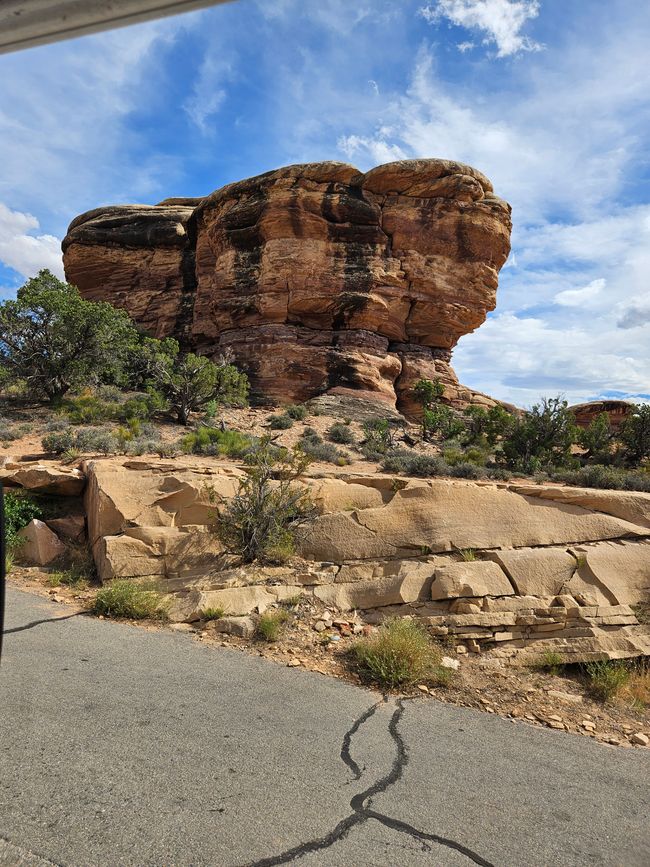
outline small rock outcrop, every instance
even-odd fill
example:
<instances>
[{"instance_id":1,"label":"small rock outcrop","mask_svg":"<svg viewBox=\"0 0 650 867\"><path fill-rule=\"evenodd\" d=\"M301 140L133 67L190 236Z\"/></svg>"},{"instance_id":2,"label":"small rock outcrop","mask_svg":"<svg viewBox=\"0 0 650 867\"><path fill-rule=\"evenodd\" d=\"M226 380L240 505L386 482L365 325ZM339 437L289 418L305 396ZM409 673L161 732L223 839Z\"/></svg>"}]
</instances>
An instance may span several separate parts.
<instances>
[{"instance_id":1,"label":"small rock outcrop","mask_svg":"<svg viewBox=\"0 0 650 867\"><path fill-rule=\"evenodd\" d=\"M414 409L408 391L419 377L439 378L446 386L445 400L457 405L491 400L461 387L450 365L451 351L460 337L476 329L495 306L498 274L510 251L510 205L495 196L489 179L469 166L441 159L391 162L363 174L349 164L330 162L290 166L226 186L202 199L168 199L155 206L129 205L96 209L74 219L63 243L66 276L88 299L108 301L123 308L154 337L174 336L186 347L211 356L231 354L250 376L254 397L271 402L302 401L331 391L378 398L406 413Z\"/></svg>"}]
</instances>

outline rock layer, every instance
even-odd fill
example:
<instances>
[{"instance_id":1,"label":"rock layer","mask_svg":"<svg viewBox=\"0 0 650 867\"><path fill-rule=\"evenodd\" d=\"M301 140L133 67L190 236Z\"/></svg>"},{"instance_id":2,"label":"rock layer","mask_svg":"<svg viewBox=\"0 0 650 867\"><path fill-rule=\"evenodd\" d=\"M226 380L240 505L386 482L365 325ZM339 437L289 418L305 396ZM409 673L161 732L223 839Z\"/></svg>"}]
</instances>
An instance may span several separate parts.
<instances>
[{"instance_id":1,"label":"rock layer","mask_svg":"<svg viewBox=\"0 0 650 867\"><path fill-rule=\"evenodd\" d=\"M222 608L228 615L246 615L299 595L338 611L362 610L366 619L405 614L420 619L435 634L499 656L537 656L550 649L571 661L650 654L650 630L638 622L632 606L650 601L650 494L640 493L575 489L542 487L535 494L529 486L444 480L419 480L357 475L305 480L318 514L299 534L299 550L304 559L282 567L235 566L236 561L222 550L212 530L222 504L234 494L243 470L196 457L179 462L113 459L88 461L86 503L90 539L101 580L130 577L157 581L160 590L170 592L172 620L197 621L207 608Z\"/></svg>"},{"instance_id":2,"label":"rock layer","mask_svg":"<svg viewBox=\"0 0 650 867\"><path fill-rule=\"evenodd\" d=\"M362 175L354 166L332 162L290 166L227 186L202 199L169 199L155 206L122 206L93 210L73 220L63 244L66 275L87 298L108 300L124 308L154 336L176 336L187 347L215 357L228 351L249 372L255 397L273 402L300 401L336 389L370 395L409 411L408 389L420 376L439 377L447 386L446 400L459 405L490 400L460 387L448 361L458 338L480 326L496 302L498 274L510 251L510 206L494 195L491 183L480 172L459 163L434 159L403 161L380 166Z\"/></svg>"}]
</instances>

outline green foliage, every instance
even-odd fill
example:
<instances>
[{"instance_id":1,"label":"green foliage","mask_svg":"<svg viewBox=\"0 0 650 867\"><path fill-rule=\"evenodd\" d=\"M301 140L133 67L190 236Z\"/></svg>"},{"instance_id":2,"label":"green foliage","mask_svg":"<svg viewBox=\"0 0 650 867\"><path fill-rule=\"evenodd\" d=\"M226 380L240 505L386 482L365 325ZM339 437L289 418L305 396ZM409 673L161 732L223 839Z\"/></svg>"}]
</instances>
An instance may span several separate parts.
<instances>
[{"instance_id":1,"label":"green foliage","mask_svg":"<svg viewBox=\"0 0 650 867\"><path fill-rule=\"evenodd\" d=\"M16 300L9 300L0 304L0 366L11 379L23 381L32 396L55 402L64 396L70 389L82 387L92 383L116 381L123 375L128 352L137 341L137 333L128 315L109 304L92 302L82 299L77 288L59 280L47 270L43 270L19 289Z\"/></svg>"},{"instance_id":2,"label":"green foliage","mask_svg":"<svg viewBox=\"0 0 650 867\"><path fill-rule=\"evenodd\" d=\"M307 407L303 405L294 405L296 404L287 406L285 412L291 419L301 421L305 419L308 413Z\"/></svg>"},{"instance_id":3,"label":"green foliage","mask_svg":"<svg viewBox=\"0 0 650 867\"><path fill-rule=\"evenodd\" d=\"M224 609L221 607L209 607L204 609L200 613L200 619L207 622L207 621L218 620L224 616Z\"/></svg>"},{"instance_id":4,"label":"green foliage","mask_svg":"<svg viewBox=\"0 0 650 867\"><path fill-rule=\"evenodd\" d=\"M327 435L331 442L346 445L352 445L355 441L354 433L349 426L342 423L333 423L327 432Z\"/></svg>"},{"instance_id":5,"label":"green foliage","mask_svg":"<svg viewBox=\"0 0 650 867\"><path fill-rule=\"evenodd\" d=\"M485 445L494 447L498 440L507 434L513 422L513 416L498 404L486 410L484 407L472 405L465 409L466 423L465 442L469 444Z\"/></svg>"},{"instance_id":6,"label":"green foliage","mask_svg":"<svg viewBox=\"0 0 650 867\"><path fill-rule=\"evenodd\" d=\"M557 676L561 674L564 666L564 659L558 652L551 650L546 650L541 655L531 666L534 669L546 673L552 674Z\"/></svg>"},{"instance_id":7,"label":"green foliage","mask_svg":"<svg viewBox=\"0 0 650 867\"><path fill-rule=\"evenodd\" d=\"M98 592L91 607L92 613L106 617L110 617L134 619L166 619L166 607L159 593L147 586L125 579L115 579L101 588Z\"/></svg>"},{"instance_id":8,"label":"green foliage","mask_svg":"<svg viewBox=\"0 0 650 867\"><path fill-rule=\"evenodd\" d=\"M586 452L585 459L592 460L597 463L604 463L608 461L610 456L612 436L612 432L608 414L603 412L593 419L587 428L577 429L577 440L579 444Z\"/></svg>"},{"instance_id":9,"label":"green foliage","mask_svg":"<svg viewBox=\"0 0 650 867\"><path fill-rule=\"evenodd\" d=\"M463 421L457 417L449 407L443 404L436 404L429 408L423 408L423 437L428 438L431 434L438 435L444 440L448 440L458 436L465 431L465 425Z\"/></svg>"},{"instance_id":10,"label":"green foliage","mask_svg":"<svg viewBox=\"0 0 650 867\"><path fill-rule=\"evenodd\" d=\"M557 481L563 481L569 484L581 487L620 490L632 490L650 493L650 475L646 472L634 472L608 466L594 464L574 470L566 470L554 472L551 477Z\"/></svg>"},{"instance_id":11,"label":"green foliage","mask_svg":"<svg viewBox=\"0 0 650 867\"><path fill-rule=\"evenodd\" d=\"M476 553L474 549L470 548L464 549L459 549L458 553L460 554L462 560L466 562L472 562L477 560Z\"/></svg>"},{"instance_id":12,"label":"green foliage","mask_svg":"<svg viewBox=\"0 0 650 867\"><path fill-rule=\"evenodd\" d=\"M573 415L569 411L567 402L558 396L553 398L544 398L527 413L514 420L509 434L503 443L503 452L509 467L522 472L533 473L541 469L565 466L571 463L571 446L577 441L577 431Z\"/></svg>"},{"instance_id":13,"label":"green foliage","mask_svg":"<svg viewBox=\"0 0 650 867\"><path fill-rule=\"evenodd\" d=\"M80 395L67 398L61 406L72 424L85 424L89 425L98 424L116 418L118 411L118 403L108 402L102 399L87 388Z\"/></svg>"},{"instance_id":14,"label":"green foliage","mask_svg":"<svg viewBox=\"0 0 650 867\"><path fill-rule=\"evenodd\" d=\"M421 379L415 383L412 391L413 397L424 407L428 407L436 401L443 397L444 393L444 387L439 380L432 381L427 379Z\"/></svg>"},{"instance_id":15,"label":"green foliage","mask_svg":"<svg viewBox=\"0 0 650 867\"><path fill-rule=\"evenodd\" d=\"M196 430L187 434L180 440L179 447L184 454L195 454L241 458L250 453L258 440L254 436L231 430L224 430L202 426Z\"/></svg>"},{"instance_id":16,"label":"green foliage","mask_svg":"<svg viewBox=\"0 0 650 867\"><path fill-rule=\"evenodd\" d=\"M274 448L268 438L263 438L247 456L248 471L246 477L240 481L238 492L227 504L219 516L216 531L227 550L240 556L243 562L284 562L294 551L294 530L312 516L313 509L306 489L298 484L310 460L299 447L290 450Z\"/></svg>"},{"instance_id":17,"label":"green foliage","mask_svg":"<svg viewBox=\"0 0 650 867\"><path fill-rule=\"evenodd\" d=\"M324 442L317 432L308 427L303 433L300 442L300 447L303 453L312 461L316 461L332 463L341 465L340 461L347 463L345 456L331 443Z\"/></svg>"},{"instance_id":18,"label":"green foliage","mask_svg":"<svg viewBox=\"0 0 650 867\"><path fill-rule=\"evenodd\" d=\"M266 611L260 617L257 626L257 632L259 636L268 642L276 641L280 636L287 623L289 616L286 610L280 609L273 611Z\"/></svg>"},{"instance_id":19,"label":"green foliage","mask_svg":"<svg viewBox=\"0 0 650 867\"><path fill-rule=\"evenodd\" d=\"M393 447L394 441L394 432L391 423L388 419L374 419L364 422L363 427L364 440L363 449L365 455L374 459L386 454Z\"/></svg>"},{"instance_id":20,"label":"green foliage","mask_svg":"<svg viewBox=\"0 0 650 867\"><path fill-rule=\"evenodd\" d=\"M224 359L215 363L204 357L190 353L182 355L178 342L170 338L161 341L148 338L144 340L138 351L133 353L131 361L132 378L137 382L144 382L160 394L177 416L178 422L186 426L191 412L199 410L214 401L221 405L234 406L246 406L248 398L249 385L247 377Z\"/></svg>"},{"instance_id":21,"label":"green foliage","mask_svg":"<svg viewBox=\"0 0 650 867\"><path fill-rule=\"evenodd\" d=\"M637 465L650 458L650 404L644 405L635 405L633 411L623 423L619 432L628 464Z\"/></svg>"},{"instance_id":22,"label":"green foliage","mask_svg":"<svg viewBox=\"0 0 650 867\"><path fill-rule=\"evenodd\" d=\"M584 670L587 678L589 691L594 698L604 702L610 702L622 688L628 684L631 676L631 672L623 661L603 660L585 663Z\"/></svg>"},{"instance_id":23,"label":"green foliage","mask_svg":"<svg viewBox=\"0 0 650 867\"><path fill-rule=\"evenodd\" d=\"M5 506L5 522L6 544L8 549L14 549L18 542L18 532L26 526L34 519L41 519L43 515L42 506L25 493L21 492L7 491L4 498Z\"/></svg>"},{"instance_id":24,"label":"green foliage","mask_svg":"<svg viewBox=\"0 0 650 867\"><path fill-rule=\"evenodd\" d=\"M62 585L74 590L84 590L89 586L90 578L85 569L78 565L73 565L67 569L53 572L48 576L47 583L54 588Z\"/></svg>"},{"instance_id":25,"label":"green foliage","mask_svg":"<svg viewBox=\"0 0 650 867\"><path fill-rule=\"evenodd\" d=\"M294 424L292 417L286 413L278 415L271 415L268 419L268 424L271 429L276 430L285 430L291 428Z\"/></svg>"},{"instance_id":26,"label":"green foliage","mask_svg":"<svg viewBox=\"0 0 650 867\"><path fill-rule=\"evenodd\" d=\"M421 454L410 450L403 449L394 451L385 457L382 463L382 469L387 472L398 473L411 476L431 477L447 475L450 469L444 461L439 457Z\"/></svg>"},{"instance_id":27,"label":"green foliage","mask_svg":"<svg viewBox=\"0 0 650 867\"><path fill-rule=\"evenodd\" d=\"M449 679L446 670L440 668L440 653L425 630L412 620L403 618L385 621L375 634L359 640L352 646L351 657L354 666L364 679L375 683L383 688L392 689L411 686L417 683L428 682L445 683Z\"/></svg>"}]
</instances>

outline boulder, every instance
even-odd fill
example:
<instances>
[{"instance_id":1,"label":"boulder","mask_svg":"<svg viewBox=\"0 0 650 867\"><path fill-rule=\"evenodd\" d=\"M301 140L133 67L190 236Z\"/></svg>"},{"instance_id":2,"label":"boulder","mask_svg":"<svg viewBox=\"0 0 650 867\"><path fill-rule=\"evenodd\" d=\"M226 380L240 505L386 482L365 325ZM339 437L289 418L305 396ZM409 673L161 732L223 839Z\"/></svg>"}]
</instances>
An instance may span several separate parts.
<instances>
[{"instance_id":1,"label":"boulder","mask_svg":"<svg viewBox=\"0 0 650 867\"><path fill-rule=\"evenodd\" d=\"M83 514L72 514L65 517L50 519L45 522L49 528L55 532L60 538L64 538L74 542L82 542L85 537L85 519Z\"/></svg>"},{"instance_id":2,"label":"boulder","mask_svg":"<svg viewBox=\"0 0 650 867\"><path fill-rule=\"evenodd\" d=\"M487 552L485 556L497 563L509 577L516 591L519 596L554 596L563 592L577 569L577 560L566 549L556 548L520 548L518 549Z\"/></svg>"},{"instance_id":3,"label":"boulder","mask_svg":"<svg viewBox=\"0 0 650 867\"><path fill-rule=\"evenodd\" d=\"M410 409L409 383L436 368L449 387L448 401L473 401L473 394L460 386L449 364L450 352L460 337L480 326L495 305L498 274L510 251L510 206L494 195L489 179L471 167L447 160L424 159L393 162L363 174L349 164L330 162L289 166L229 185L201 199L171 199L154 206L129 205L98 208L74 219L63 242L65 275L88 299L107 300L126 309L141 326L157 337L174 336L189 347L215 357L228 351L250 376L253 398L275 402L300 401L339 389L384 401L388 407Z\"/></svg>"},{"instance_id":4,"label":"boulder","mask_svg":"<svg viewBox=\"0 0 650 867\"><path fill-rule=\"evenodd\" d=\"M245 616L229 616L220 618L213 622L213 627L216 632L227 634L246 639L250 639L255 635L256 629L255 621L251 617Z\"/></svg>"},{"instance_id":5,"label":"boulder","mask_svg":"<svg viewBox=\"0 0 650 867\"><path fill-rule=\"evenodd\" d=\"M331 478L315 480L309 483L310 497L319 513L324 514L341 511L349 511L383 505L383 499L380 491L374 488L365 485L348 482L338 479Z\"/></svg>"},{"instance_id":6,"label":"boulder","mask_svg":"<svg viewBox=\"0 0 650 867\"><path fill-rule=\"evenodd\" d=\"M621 540L614 542L604 542L593 545L577 546L573 549L581 564L576 577L581 579L583 587L592 592L596 591L598 604L602 604L601 597L605 596L606 604L629 605L644 601L650 601L650 541L634 542ZM568 587L570 592L575 592L573 584Z\"/></svg>"},{"instance_id":7,"label":"boulder","mask_svg":"<svg viewBox=\"0 0 650 867\"><path fill-rule=\"evenodd\" d=\"M501 596L509 596L514 595L515 591L507 576L497 563L488 560L484 561L473 561L452 563L437 567L431 589L431 599L436 600L466 597Z\"/></svg>"},{"instance_id":8,"label":"boulder","mask_svg":"<svg viewBox=\"0 0 650 867\"><path fill-rule=\"evenodd\" d=\"M296 596L303 591L303 587L287 585L272 585L264 586L257 585L253 586L204 591L193 590L186 594L173 597L169 611L169 616L172 621L194 622L201 619L202 612L211 608L220 608L231 615L244 615L256 611L263 613L266 609L280 601Z\"/></svg>"},{"instance_id":9,"label":"boulder","mask_svg":"<svg viewBox=\"0 0 650 867\"><path fill-rule=\"evenodd\" d=\"M55 533L41 520L34 519L18 533L20 541L20 556L22 560L37 565L47 565L65 554L66 548Z\"/></svg>"}]
</instances>

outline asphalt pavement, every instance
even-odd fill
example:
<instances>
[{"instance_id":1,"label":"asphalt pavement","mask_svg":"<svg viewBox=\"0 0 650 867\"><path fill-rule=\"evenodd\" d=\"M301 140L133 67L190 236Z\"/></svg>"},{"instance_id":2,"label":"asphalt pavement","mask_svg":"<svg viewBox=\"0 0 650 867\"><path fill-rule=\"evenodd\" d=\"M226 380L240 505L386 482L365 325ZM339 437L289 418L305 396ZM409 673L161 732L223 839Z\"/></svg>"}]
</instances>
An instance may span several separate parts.
<instances>
[{"instance_id":1,"label":"asphalt pavement","mask_svg":"<svg viewBox=\"0 0 650 867\"><path fill-rule=\"evenodd\" d=\"M424 698L400 701L320 675L279 665L240 651L206 646L184 633L147 630L70 613L69 608L11 588L8 593L5 643L0 672L0 865L98 867L137 865L247 867L282 864L390 867L397 865L508 865L512 867L603 865L646 867L650 864L650 750L616 748L598 744L584 737L537 728Z\"/></svg>"}]
</instances>

